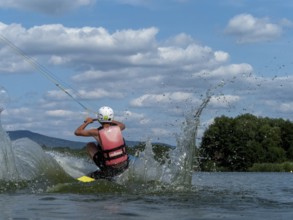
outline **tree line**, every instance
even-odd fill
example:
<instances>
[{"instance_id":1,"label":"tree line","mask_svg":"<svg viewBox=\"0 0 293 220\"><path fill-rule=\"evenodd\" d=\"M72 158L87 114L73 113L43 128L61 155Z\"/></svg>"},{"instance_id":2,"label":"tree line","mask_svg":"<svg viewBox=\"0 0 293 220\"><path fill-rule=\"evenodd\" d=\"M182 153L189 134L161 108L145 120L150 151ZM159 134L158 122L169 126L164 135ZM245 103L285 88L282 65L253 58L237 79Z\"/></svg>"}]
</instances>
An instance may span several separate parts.
<instances>
[{"instance_id":1,"label":"tree line","mask_svg":"<svg viewBox=\"0 0 293 220\"><path fill-rule=\"evenodd\" d=\"M213 123L205 130L200 144L196 150L194 157L194 169L202 171L289 171L293 171L293 124L291 121L282 119L274 119L266 117L257 117L251 114L244 114L234 118L225 116L215 118ZM171 146L160 143L158 144L152 144L152 149L156 160L163 163L168 156L170 150L174 150ZM55 150L73 154L77 156L87 157L85 149L77 149L73 150L68 147L53 148ZM135 156L144 150L146 143L142 142L135 146L126 148L129 154ZM46 149L48 147L42 146Z\"/></svg>"},{"instance_id":2,"label":"tree line","mask_svg":"<svg viewBox=\"0 0 293 220\"><path fill-rule=\"evenodd\" d=\"M215 118L214 123L210 125L204 133L201 144L198 149L197 156L201 157L200 164L201 170L209 170L213 167L216 167L221 170L230 171L246 171L255 164L270 163L282 163L286 161L293 161L293 124L291 121L282 119L273 119L266 117L257 117L251 114L244 114L234 118L223 116Z\"/></svg>"}]
</instances>

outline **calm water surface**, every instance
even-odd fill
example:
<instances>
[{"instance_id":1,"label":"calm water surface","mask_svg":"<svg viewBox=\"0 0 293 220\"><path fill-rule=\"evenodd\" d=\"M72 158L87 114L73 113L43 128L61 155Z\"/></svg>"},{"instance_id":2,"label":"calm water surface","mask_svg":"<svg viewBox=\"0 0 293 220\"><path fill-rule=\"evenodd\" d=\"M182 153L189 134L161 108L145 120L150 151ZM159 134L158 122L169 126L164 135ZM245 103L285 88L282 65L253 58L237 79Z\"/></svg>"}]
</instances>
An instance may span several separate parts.
<instances>
[{"instance_id":1,"label":"calm water surface","mask_svg":"<svg viewBox=\"0 0 293 220\"><path fill-rule=\"evenodd\" d=\"M70 188L72 192L69 190L61 192L56 191L51 192L41 191L29 192L20 190L8 192L2 192L0 195L0 219L7 219L123 219L251 219L293 219L293 173L194 173L192 182L193 188L188 190L161 190L157 191L147 190L143 190L144 185L133 190L131 186L126 186L127 190L108 190L106 193L101 190L93 190L87 193L78 191L76 187L84 188L91 187L94 189L105 187L105 183L102 184L98 181L92 184L88 184L82 183Z\"/></svg>"}]
</instances>

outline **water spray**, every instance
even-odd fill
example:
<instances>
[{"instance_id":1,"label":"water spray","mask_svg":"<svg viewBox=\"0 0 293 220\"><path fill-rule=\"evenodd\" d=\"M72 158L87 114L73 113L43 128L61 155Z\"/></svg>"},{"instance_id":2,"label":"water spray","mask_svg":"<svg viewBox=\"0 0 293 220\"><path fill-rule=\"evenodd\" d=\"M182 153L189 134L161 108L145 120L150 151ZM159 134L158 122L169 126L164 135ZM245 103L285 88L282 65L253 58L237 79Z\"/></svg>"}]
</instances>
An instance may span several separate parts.
<instances>
[{"instance_id":1,"label":"water spray","mask_svg":"<svg viewBox=\"0 0 293 220\"><path fill-rule=\"evenodd\" d=\"M8 94L6 90L3 86L0 85L0 114L1 116L1 112L5 110L10 99Z\"/></svg>"}]
</instances>

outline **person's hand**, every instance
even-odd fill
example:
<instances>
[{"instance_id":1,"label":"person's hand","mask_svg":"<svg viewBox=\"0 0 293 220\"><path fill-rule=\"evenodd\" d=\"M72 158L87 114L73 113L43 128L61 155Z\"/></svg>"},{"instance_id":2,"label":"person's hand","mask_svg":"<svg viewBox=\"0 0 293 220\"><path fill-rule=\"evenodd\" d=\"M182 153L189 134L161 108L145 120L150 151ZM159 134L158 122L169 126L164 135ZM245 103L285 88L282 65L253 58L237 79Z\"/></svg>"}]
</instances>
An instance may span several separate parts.
<instances>
[{"instance_id":1,"label":"person's hand","mask_svg":"<svg viewBox=\"0 0 293 220\"><path fill-rule=\"evenodd\" d=\"M91 118L90 117L86 118L87 119L83 122L85 123L89 123L87 124L92 123L93 123L94 120Z\"/></svg>"}]
</instances>

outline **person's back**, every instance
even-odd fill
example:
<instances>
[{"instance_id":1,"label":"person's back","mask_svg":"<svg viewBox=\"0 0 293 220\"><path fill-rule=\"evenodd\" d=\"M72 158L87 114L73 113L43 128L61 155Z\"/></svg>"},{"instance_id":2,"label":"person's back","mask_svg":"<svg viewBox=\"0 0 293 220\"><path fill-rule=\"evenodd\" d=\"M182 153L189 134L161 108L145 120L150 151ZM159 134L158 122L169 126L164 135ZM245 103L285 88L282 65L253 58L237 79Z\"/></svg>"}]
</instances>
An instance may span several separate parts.
<instances>
[{"instance_id":1,"label":"person's back","mask_svg":"<svg viewBox=\"0 0 293 220\"><path fill-rule=\"evenodd\" d=\"M84 123L78 127L75 131L75 135L80 136L90 136L94 137L98 144L92 142L88 143L86 148L88 153L97 166L100 168L100 171L95 172L94 178L102 178L111 177L123 172L124 170L128 168L128 161L129 159L126 150L125 142L121 131L125 129L125 125L121 122L113 120L114 116L113 110L109 107L103 106L105 107L100 108L98 114L98 120L101 124L101 127L97 128L89 129L85 129L89 123L93 123L94 119L90 118L87 118Z\"/></svg>"},{"instance_id":2,"label":"person's back","mask_svg":"<svg viewBox=\"0 0 293 220\"><path fill-rule=\"evenodd\" d=\"M126 153L126 151L125 142L120 129L118 126L107 126L109 127L104 127L101 129L99 129L99 135L101 151L105 160L104 164L106 167L109 166L115 166L120 164L129 159Z\"/></svg>"}]
</instances>

